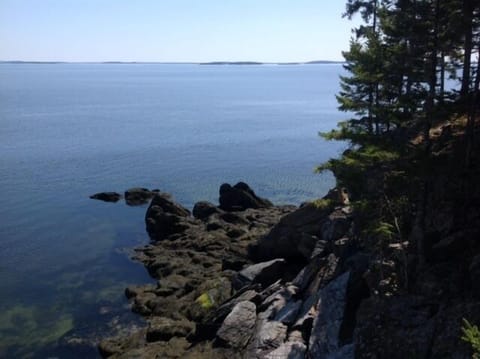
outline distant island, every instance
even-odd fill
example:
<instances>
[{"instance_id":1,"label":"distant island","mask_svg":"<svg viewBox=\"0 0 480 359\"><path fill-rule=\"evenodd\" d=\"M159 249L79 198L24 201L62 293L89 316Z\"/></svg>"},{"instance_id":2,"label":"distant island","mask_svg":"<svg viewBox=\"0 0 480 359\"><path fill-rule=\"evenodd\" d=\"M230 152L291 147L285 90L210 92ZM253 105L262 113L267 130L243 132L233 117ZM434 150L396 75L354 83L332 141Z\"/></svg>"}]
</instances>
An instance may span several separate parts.
<instances>
[{"instance_id":1,"label":"distant island","mask_svg":"<svg viewBox=\"0 0 480 359\"><path fill-rule=\"evenodd\" d=\"M266 62L244 61L216 61L212 62L200 63L200 65L298 65L321 64L340 64L345 62L343 61L318 60L314 61L304 62Z\"/></svg>"},{"instance_id":2,"label":"distant island","mask_svg":"<svg viewBox=\"0 0 480 359\"><path fill-rule=\"evenodd\" d=\"M267 62L245 61L223 61L201 62L148 62L126 61L114 61L92 62L76 62L54 61L32 61L10 60L5 61L0 61L0 64L181 64L204 65L299 65L322 64L339 64L344 63L344 61L340 61L320 60L304 62Z\"/></svg>"}]
</instances>

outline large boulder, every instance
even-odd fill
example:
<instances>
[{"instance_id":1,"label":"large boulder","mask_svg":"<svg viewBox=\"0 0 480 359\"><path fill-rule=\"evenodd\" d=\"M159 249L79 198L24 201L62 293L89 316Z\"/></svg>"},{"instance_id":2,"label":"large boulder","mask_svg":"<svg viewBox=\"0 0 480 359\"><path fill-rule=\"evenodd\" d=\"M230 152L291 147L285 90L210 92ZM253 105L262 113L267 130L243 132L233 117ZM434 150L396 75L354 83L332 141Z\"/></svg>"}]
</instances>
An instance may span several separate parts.
<instances>
[{"instance_id":1,"label":"large boulder","mask_svg":"<svg viewBox=\"0 0 480 359\"><path fill-rule=\"evenodd\" d=\"M350 218L340 209L333 211L330 207L319 206L314 203L306 203L295 211L283 217L272 229L267 235L260 239L254 253L258 260L265 260L274 258L301 259L308 260L315 251L316 247L320 240L329 240L341 238L348 230L350 226Z\"/></svg>"},{"instance_id":2,"label":"large boulder","mask_svg":"<svg viewBox=\"0 0 480 359\"><path fill-rule=\"evenodd\" d=\"M256 319L256 305L249 301L244 301L237 304L226 318L217 333L217 344L223 345L229 347L240 349L244 348L246 346L252 335L255 327Z\"/></svg>"},{"instance_id":3,"label":"large boulder","mask_svg":"<svg viewBox=\"0 0 480 359\"><path fill-rule=\"evenodd\" d=\"M180 205L172 201L169 195L162 193L157 193L153 198L151 203L146 213L146 228L149 235L152 240L161 240L169 235L183 231L189 227L190 212Z\"/></svg>"},{"instance_id":4,"label":"large boulder","mask_svg":"<svg viewBox=\"0 0 480 359\"><path fill-rule=\"evenodd\" d=\"M252 189L245 183L240 182L232 187L229 183L222 184L219 191L220 195L219 200L220 208L227 211L242 211L248 208L267 208L272 206L272 203L266 199L258 197Z\"/></svg>"}]
</instances>

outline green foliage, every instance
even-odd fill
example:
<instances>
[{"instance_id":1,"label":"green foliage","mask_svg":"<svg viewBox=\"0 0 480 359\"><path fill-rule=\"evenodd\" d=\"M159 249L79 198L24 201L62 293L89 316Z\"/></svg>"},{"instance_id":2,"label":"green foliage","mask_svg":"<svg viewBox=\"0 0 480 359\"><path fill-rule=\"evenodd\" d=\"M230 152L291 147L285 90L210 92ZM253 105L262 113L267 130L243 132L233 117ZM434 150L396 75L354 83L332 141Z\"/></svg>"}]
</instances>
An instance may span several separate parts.
<instances>
[{"instance_id":1,"label":"green foliage","mask_svg":"<svg viewBox=\"0 0 480 359\"><path fill-rule=\"evenodd\" d=\"M312 202L312 203L316 208L320 210L332 208L334 204L334 201L330 199L325 199L321 198L323 199L317 199L313 201Z\"/></svg>"},{"instance_id":2,"label":"green foliage","mask_svg":"<svg viewBox=\"0 0 480 359\"><path fill-rule=\"evenodd\" d=\"M395 227L391 224L386 222L380 221L376 222L374 226L369 229L372 234L381 239L384 240L388 241L392 239L395 235Z\"/></svg>"},{"instance_id":3,"label":"green foliage","mask_svg":"<svg viewBox=\"0 0 480 359\"><path fill-rule=\"evenodd\" d=\"M353 198L357 198L361 196L368 196L372 191L370 187L370 183L374 178L375 173L382 167L397 160L400 157L398 152L370 144L359 148L355 150L346 150L339 159L332 159L321 165L316 168L316 172L322 172L327 170L332 171L337 179L338 185L348 189Z\"/></svg>"},{"instance_id":4,"label":"green foliage","mask_svg":"<svg viewBox=\"0 0 480 359\"><path fill-rule=\"evenodd\" d=\"M422 212L414 209L421 208L428 188L427 184L437 166L432 151L435 147L435 138L430 135L432 127L449 119L455 114L465 114L469 108L476 109L476 102L468 99L480 97L480 72L471 66L470 61L480 42L480 2L456 0L395 1L391 0L347 0L344 17L351 18L358 13L364 22L353 30L353 36L348 50L344 52L346 75L340 77L340 91L337 95L338 108L349 116L335 129L319 135L327 140L346 141L350 147L340 158L331 159L316 168L317 172L332 171L336 178L337 185L348 189L354 210L356 228L374 242L374 247L382 248L382 244L395 240L405 241L411 229L414 215L423 216ZM454 78L457 73L462 80L460 91L449 90L446 81ZM421 248L413 242L412 247ZM419 196L419 191L426 192Z\"/></svg>"},{"instance_id":5,"label":"green foliage","mask_svg":"<svg viewBox=\"0 0 480 359\"><path fill-rule=\"evenodd\" d=\"M461 339L466 342L471 346L473 353L473 359L480 359L480 331L477 325L473 325L467 321L464 317L463 321L463 325L461 329L463 334Z\"/></svg>"}]
</instances>

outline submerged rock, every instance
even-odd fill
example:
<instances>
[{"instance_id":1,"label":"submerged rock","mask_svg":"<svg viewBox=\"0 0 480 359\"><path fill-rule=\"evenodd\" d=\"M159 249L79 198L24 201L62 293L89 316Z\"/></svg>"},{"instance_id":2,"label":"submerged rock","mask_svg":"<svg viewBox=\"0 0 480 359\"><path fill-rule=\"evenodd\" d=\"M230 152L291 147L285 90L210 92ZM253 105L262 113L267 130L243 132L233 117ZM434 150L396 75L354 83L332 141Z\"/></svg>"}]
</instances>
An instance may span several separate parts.
<instances>
[{"instance_id":1,"label":"submerged rock","mask_svg":"<svg viewBox=\"0 0 480 359\"><path fill-rule=\"evenodd\" d=\"M102 192L94 194L90 196L89 197L89 198L103 201L108 202L117 202L121 199L121 195L119 193L115 192Z\"/></svg>"},{"instance_id":2,"label":"submerged rock","mask_svg":"<svg viewBox=\"0 0 480 359\"><path fill-rule=\"evenodd\" d=\"M125 200L127 205L132 206L136 206L148 203L148 202L155 194L159 192L160 191L156 190L150 191L149 189L145 188L132 188L125 191Z\"/></svg>"}]
</instances>

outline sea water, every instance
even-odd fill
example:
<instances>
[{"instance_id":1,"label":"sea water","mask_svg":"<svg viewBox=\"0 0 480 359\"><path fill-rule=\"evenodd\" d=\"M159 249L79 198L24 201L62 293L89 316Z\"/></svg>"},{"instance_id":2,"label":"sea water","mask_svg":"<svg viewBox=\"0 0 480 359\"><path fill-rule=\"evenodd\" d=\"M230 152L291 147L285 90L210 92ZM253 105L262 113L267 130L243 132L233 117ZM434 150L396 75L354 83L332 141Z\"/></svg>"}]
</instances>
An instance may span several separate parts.
<instances>
[{"instance_id":1,"label":"sea water","mask_svg":"<svg viewBox=\"0 0 480 359\"><path fill-rule=\"evenodd\" d=\"M170 194L184 206L191 208L196 201L205 200L218 203L218 187L223 183L247 182L259 196L266 197L278 204L295 204L324 195L335 184L331 174L313 174L314 167L341 152L345 144L322 141L317 132L330 130L347 115L338 112L335 95L339 90L339 75L343 73L342 65L258 65L236 66L181 64L0 64L0 357L45 356L73 357L96 356L95 351L83 345L124 328L143 324L136 315L131 314L123 294L127 285L151 281L142 265L129 260L133 248L149 242L143 225L146 206L128 207L124 202L108 203L91 200L87 196L100 191L124 191L131 187L157 188Z\"/></svg>"}]
</instances>

